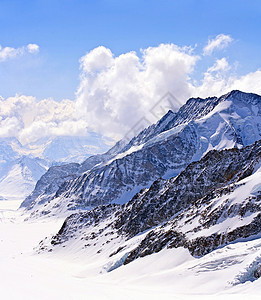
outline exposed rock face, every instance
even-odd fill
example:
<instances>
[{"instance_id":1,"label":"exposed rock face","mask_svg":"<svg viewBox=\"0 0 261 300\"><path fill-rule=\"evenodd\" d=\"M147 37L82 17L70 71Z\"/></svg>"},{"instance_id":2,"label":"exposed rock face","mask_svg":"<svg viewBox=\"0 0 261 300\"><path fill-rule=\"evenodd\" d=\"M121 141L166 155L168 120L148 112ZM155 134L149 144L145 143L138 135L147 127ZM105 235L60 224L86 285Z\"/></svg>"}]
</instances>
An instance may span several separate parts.
<instances>
[{"instance_id":1,"label":"exposed rock face","mask_svg":"<svg viewBox=\"0 0 261 300\"><path fill-rule=\"evenodd\" d=\"M134 197L130 202L126 204L124 210L115 226L131 235L133 235L166 221L176 214L189 207L193 204L198 205L203 205L196 202L199 198L204 203L215 197L214 195L220 193L227 193L232 189L231 184L252 174L255 165L260 155L260 141L253 147L247 147L243 150L236 149L226 150L219 152L215 150L211 151L202 158L199 162L195 162L191 164L183 171L178 176L167 181L158 180L153 183L149 190L138 197ZM201 222L207 225L213 225L218 221L214 219L220 213L217 209L212 217L209 213L204 221L203 217ZM225 186L227 190L219 190ZM253 208L249 205L249 209Z\"/></svg>"},{"instance_id":2,"label":"exposed rock face","mask_svg":"<svg viewBox=\"0 0 261 300\"><path fill-rule=\"evenodd\" d=\"M48 188L46 184L38 183L36 190L24 201L23 206L32 210L32 214L35 214L35 208L39 209L39 214L50 213L55 214L62 210L88 209L102 204L113 203L125 203L142 188L147 188L159 177L166 179L177 175L188 165L193 161L199 160L204 154L213 149L217 150L236 147L240 148L250 144L261 138L261 96L234 91L219 98L195 99L190 99L176 114L169 112L157 123L144 130L127 144L119 143L110 151L97 159L93 157L94 162L90 167L86 161L88 167L78 166L75 172L68 171L65 176L53 176L58 185ZM169 204L153 218L160 220L169 208L170 213L189 202L195 193L204 194L205 190L203 179L199 176L198 180L203 187L196 191L190 186L183 203L177 204L176 209ZM227 172L221 175L233 178L234 167L231 161L231 166L227 166ZM215 178L215 171L211 180L217 184L222 183L224 179ZM45 207L40 207L39 203L45 203ZM158 222L153 219L152 223ZM43 177L40 181L44 181Z\"/></svg>"},{"instance_id":3,"label":"exposed rock face","mask_svg":"<svg viewBox=\"0 0 261 300\"><path fill-rule=\"evenodd\" d=\"M59 187L64 181L76 178L76 175L79 168L79 164L75 164L71 163L73 164L69 164L62 166L54 166L48 169L48 170L41 178L37 183L35 188L33 192L24 200L21 206L29 208L32 206L32 200L38 197L39 199L38 204L40 205L52 198ZM44 195L43 200L41 200L43 193Z\"/></svg>"},{"instance_id":4,"label":"exposed rock face","mask_svg":"<svg viewBox=\"0 0 261 300\"><path fill-rule=\"evenodd\" d=\"M152 185L150 189L156 189L160 193L152 195L153 203L149 199L151 194L150 190L139 198L133 201L134 210L130 209L128 215L124 211L116 222L116 226L122 231L131 236L160 224L164 223L149 233L136 249L132 251L126 259L126 263L146 253L152 253L166 246L169 248L182 246L189 249L193 256L202 256L222 245L227 244L240 238L245 238L260 233L261 229L260 217L261 219L261 194L259 190L252 194L248 190L241 201L237 203L237 198L233 199L237 194L239 187L243 191L248 188L238 183L249 177L260 164L261 154L261 142L259 141L253 146L247 147L241 150L235 149L220 151L211 151L201 160L188 166L177 178L169 180L162 186ZM235 223L239 220L244 220L233 229L226 226L224 222L235 218ZM155 209L154 203L160 206ZM261 176L258 182L261 186ZM137 210L136 205L142 205ZM216 225L224 223L221 227ZM133 210L137 214L132 214Z\"/></svg>"},{"instance_id":5,"label":"exposed rock face","mask_svg":"<svg viewBox=\"0 0 261 300\"><path fill-rule=\"evenodd\" d=\"M110 204L106 206L99 206L92 210L86 213L77 213L72 215L66 219L63 225L59 231L56 236L53 237L51 244L55 245L60 244L66 241L76 234L78 231L91 226L95 227L103 221L105 220L110 222L113 218L115 213L120 209L120 205ZM99 235L92 232L92 235L88 238L92 239ZM100 234L103 230L98 232Z\"/></svg>"},{"instance_id":6,"label":"exposed rock face","mask_svg":"<svg viewBox=\"0 0 261 300\"><path fill-rule=\"evenodd\" d=\"M215 233L209 236L205 236L196 238L186 245L190 251L193 256L202 256L206 254L219 247L234 241L241 238L245 238L259 234L261 230L261 213L257 213L259 214L254 218L252 222L246 225L239 227L234 230L227 232L219 233ZM257 211L261 210L260 204ZM260 201L261 197L257 200Z\"/></svg>"},{"instance_id":7,"label":"exposed rock face","mask_svg":"<svg viewBox=\"0 0 261 300\"><path fill-rule=\"evenodd\" d=\"M77 194L77 206L94 206L98 204L105 204L121 198L125 192L131 191L137 186L145 186L156 178L164 174L169 168L172 163L175 169L174 162L178 168L184 168L191 159L196 150L196 146L194 143L194 131L187 127L182 134L169 140L149 146L141 151L134 152L121 159L114 159L111 163L95 168L92 172L87 172L73 181L69 182L64 188L57 192L57 196L61 196L69 198Z\"/></svg>"},{"instance_id":8,"label":"exposed rock face","mask_svg":"<svg viewBox=\"0 0 261 300\"><path fill-rule=\"evenodd\" d=\"M107 245L114 241L114 251L110 251L108 258L116 256L124 257L122 263L126 264L138 258L160 251L164 248L172 248L183 247L188 249L193 256L202 256L217 248L238 240L261 234L261 140L254 144L243 148L218 151L214 150L209 152L199 161L191 163L177 176L168 180L159 179L154 182L149 189L143 189L138 193L127 203L123 205L112 204L105 206L100 206L88 212L76 213L67 218L60 231L48 242L41 242L41 248L54 249L59 244L64 244L75 239L83 243L83 248L99 245L101 251L106 250Z\"/></svg>"},{"instance_id":9,"label":"exposed rock face","mask_svg":"<svg viewBox=\"0 0 261 300\"><path fill-rule=\"evenodd\" d=\"M256 268L254 272L254 277L256 278L260 278L261 276L261 265L259 264Z\"/></svg>"}]
</instances>

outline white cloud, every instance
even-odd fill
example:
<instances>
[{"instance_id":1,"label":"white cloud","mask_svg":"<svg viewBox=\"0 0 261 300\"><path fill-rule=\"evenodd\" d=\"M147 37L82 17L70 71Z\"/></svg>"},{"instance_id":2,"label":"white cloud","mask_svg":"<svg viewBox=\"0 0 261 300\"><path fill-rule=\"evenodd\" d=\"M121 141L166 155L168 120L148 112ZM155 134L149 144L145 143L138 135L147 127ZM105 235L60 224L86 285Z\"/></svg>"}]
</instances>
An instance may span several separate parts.
<instances>
[{"instance_id":1,"label":"white cloud","mask_svg":"<svg viewBox=\"0 0 261 300\"><path fill-rule=\"evenodd\" d=\"M261 69L241 76L236 76L233 67L225 57L216 60L212 66L206 68L203 78L200 82L192 81L193 70L197 68L197 63L200 58L189 48L179 47L173 44L162 44L157 47L150 47L141 51L140 57L136 52L128 52L115 57L109 48L101 47L95 48L80 59L81 75L79 88L76 94L76 101L66 99L58 103L52 99L44 99L38 102L34 97L26 96L16 96L5 99L0 96L0 137L8 137L15 136L23 143L29 143L43 137L65 135L85 135L94 130L105 137L110 137L116 140L123 137L132 127L136 122L149 115L152 107L167 92L171 92L179 101L184 103L189 97L198 97L219 96L234 89L261 94ZM150 125L145 122L142 127ZM148 121L156 121L155 118Z\"/></svg>"},{"instance_id":2,"label":"white cloud","mask_svg":"<svg viewBox=\"0 0 261 300\"><path fill-rule=\"evenodd\" d=\"M220 70L214 73L209 71L209 68L208 71L204 73L204 77L202 81L197 85L191 86L191 95L195 97L199 97L220 96L232 90L240 90L244 92L250 92L255 93L261 95L261 88L260 84L261 78L261 70L255 71L242 76L238 76L231 74L227 74L226 70Z\"/></svg>"},{"instance_id":3,"label":"white cloud","mask_svg":"<svg viewBox=\"0 0 261 300\"><path fill-rule=\"evenodd\" d=\"M224 71L228 71L231 67L229 65L228 60L227 62L226 58L221 58L223 59L217 59L215 63L212 67L208 68L207 72L214 73L212 72Z\"/></svg>"},{"instance_id":4,"label":"white cloud","mask_svg":"<svg viewBox=\"0 0 261 300\"><path fill-rule=\"evenodd\" d=\"M34 54L39 52L39 46L35 44L28 44L27 46L23 46L19 48L5 47L3 48L0 44L0 63L9 59L13 59L16 57L21 56L27 53Z\"/></svg>"},{"instance_id":5,"label":"white cloud","mask_svg":"<svg viewBox=\"0 0 261 300\"><path fill-rule=\"evenodd\" d=\"M102 46L99 46L88 53L88 55L83 56L80 60L81 67L83 71L91 75L91 74L95 74L95 72L101 71L112 64L113 60L113 56L111 50Z\"/></svg>"},{"instance_id":6,"label":"white cloud","mask_svg":"<svg viewBox=\"0 0 261 300\"><path fill-rule=\"evenodd\" d=\"M223 34L218 34L214 39L208 40L208 44L204 47L203 52L204 55L210 55L212 54L214 50L219 49L223 49L227 47L229 43L231 43L233 39L232 40L231 36Z\"/></svg>"},{"instance_id":7,"label":"white cloud","mask_svg":"<svg viewBox=\"0 0 261 300\"><path fill-rule=\"evenodd\" d=\"M36 44L28 44L27 47L28 52L33 54L34 53L38 53L39 51L39 46Z\"/></svg>"},{"instance_id":8,"label":"white cloud","mask_svg":"<svg viewBox=\"0 0 261 300\"><path fill-rule=\"evenodd\" d=\"M0 137L12 137L17 135L17 131L18 133L21 129L21 124L17 118L13 117L10 117L3 119L1 117L0 122Z\"/></svg>"},{"instance_id":9,"label":"white cloud","mask_svg":"<svg viewBox=\"0 0 261 300\"><path fill-rule=\"evenodd\" d=\"M259 94L260 96L261 94L261 84L260 86L261 78L261 71L259 68L259 70L247 74L238 78L235 78L231 83L231 87L230 85L227 89L231 90L236 89L246 92L250 92Z\"/></svg>"},{"instance_id":10,"label":"white cloud","mask_svg":"<svg viewBox=\"0 0 261 300\"><path fill-rule=\"evenodd\" d=\"M76 117L75 108L75 102L68 100L64 100L60 102L57 102L52 99L45 99L38 102L34 97L26 96L18 96L10 97L5 100L0 97L0 137L8 137L13 136L18 138L23 143L28 143L33 142L40 138L48 136L71 135L86 135L87 133L86 127L87 125L85 121Z\"/></svg>"},{"instance_id":11,"label":"white cloud","mask_svg":"<svg viewBox=\"0 0 261 300\"><path fill-rule=\"evenodd\" d=\"M111 138L118 139L128 132L136 122L147 116L153 106L166 92L170 92L182 103L190 97L198 97L219 96L234 89L261 94L260 81L261 70L241 76L234 75L234 70L225 57L216 60L214 64L207 69L202 80L197 82L191 80L193 70L195 69L200 58L193 53L190 48L182 48L172 44L162 44L157 47L150 47L141 51L141 58L134 52L129 52L115 57L110 50L104 47L94 49L81 58L81 82L76 95L76 110L81 119L85 120L89 128ZM222 47L220 40L226 40L220 37L215 47ZM143 126L148 126L149 122L145 122Z\"/></svg>"},{"instance_id":12,"label":"white cloud","mask_svg":"<svg viewBox=\"0 0 261 300\"><path fill-rule=\"evenodd\" d=\"M191 54L190 49L179 47L173 44L162 44L157 47L150 47L141 51L141 58L134 52L130 52L114 57L110 50L104 47L99 47L89 52L80 59L82 73L80 86L77 92L76 106L78 114L88 123L88 127L93 130L101 132L107 136L117 139L129 130L137 121L143 117L160 98L168 91L173 93L179 100L184 101L189 95L189 74L192 72L198 58L196 55Z\"/></svg>"}]
</instances>

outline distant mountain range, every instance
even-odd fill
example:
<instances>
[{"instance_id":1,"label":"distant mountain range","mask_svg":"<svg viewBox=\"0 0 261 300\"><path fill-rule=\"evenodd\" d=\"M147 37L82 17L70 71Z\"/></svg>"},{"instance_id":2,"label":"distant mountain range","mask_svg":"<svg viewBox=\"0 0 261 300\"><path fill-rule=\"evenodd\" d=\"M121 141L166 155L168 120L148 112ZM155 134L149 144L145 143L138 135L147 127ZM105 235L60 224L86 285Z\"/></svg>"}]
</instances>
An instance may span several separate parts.
<instances>
[{"instance_id":1,"label":"distant mountain range","mask_svg":"<svg viewBox=\"0 0 261 300\"><path fill-rule=\"evenodd\" d=\"M36 183L40 178L48 169L52 165L67 163L73 161L79 162L83 161L89 156L94 153L101 153L108 149L108 146L100 140L100 139L96 134L92 134L87 137L69 137L69 136L50 138L40 139L34 143L23 145L15 138L0 138L0 200L4 200L23 199L31 193L34 188Z\"/></svg>"}]
</instances>

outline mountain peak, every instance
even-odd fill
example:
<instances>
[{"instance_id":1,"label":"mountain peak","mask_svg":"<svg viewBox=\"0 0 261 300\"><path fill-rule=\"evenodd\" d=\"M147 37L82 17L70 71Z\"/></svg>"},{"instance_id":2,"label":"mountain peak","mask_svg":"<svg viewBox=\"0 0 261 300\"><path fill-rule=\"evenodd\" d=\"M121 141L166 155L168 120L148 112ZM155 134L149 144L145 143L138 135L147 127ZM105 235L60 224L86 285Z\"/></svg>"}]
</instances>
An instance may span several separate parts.
<instances>
[{"instance_id":1,"label":"mountain peak","mask_svg":"<svg viewBox=\"0 0 261 300\"><path fill-rule=\"evenodd\" d=\"M249 93L238 90L233 90L228 93L220 97L225 100L240 101L241 101L245 103L250 103L255 105L261 102L261 96L257 94L253 93Z\"/></svg>"}]
</instances>

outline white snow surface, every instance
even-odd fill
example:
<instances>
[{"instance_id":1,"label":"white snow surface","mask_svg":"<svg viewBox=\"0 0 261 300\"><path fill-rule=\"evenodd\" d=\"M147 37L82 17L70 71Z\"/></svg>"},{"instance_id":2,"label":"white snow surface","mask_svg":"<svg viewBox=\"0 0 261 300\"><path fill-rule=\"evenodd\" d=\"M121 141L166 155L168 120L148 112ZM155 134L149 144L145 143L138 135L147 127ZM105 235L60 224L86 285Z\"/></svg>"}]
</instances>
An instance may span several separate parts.
<instances>
[{"instance_id":1,"label":"white snow surface","mask_svg":"<svg viewBox=\"0 0 261 300\"><path fill-rule=\"evenodd\" d=\"M1 299L111 299L260 299L261 285L261 278L253 282L247 280L249 271L254 262L261 258L261 239L245 242L239 242L214 251L201 258L193 258L184 248L172 249L166 249L146 257L140 258L129 264L116 269L110 272L106 272L105 268L108 264L106 253L96 254L97 248L93 248L91 252L80 249L75 241L65 249L62 247L53 253L38 254L34 249L42 238L55 234L61 225L64 219L53 220L33 220L25 223L16 209L21 201L0 201L0 263L1 267L0 280Z\"/></svg>"},{"instance_id":2,"label":"white snow surface","mask_svg":"<svg viewBox=\"0 0 261 300\"><path fill-rule=\"evenodd\" d=\"M31 157L23 156L24 157L9 162L4 165L0 174L0 194L4 199L11 200L21 199L21 197L25 198L33 189L38 179L46 172L48 168L48 164L46 161Z\"/></svg>"}]
</instances>

